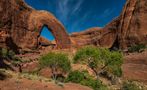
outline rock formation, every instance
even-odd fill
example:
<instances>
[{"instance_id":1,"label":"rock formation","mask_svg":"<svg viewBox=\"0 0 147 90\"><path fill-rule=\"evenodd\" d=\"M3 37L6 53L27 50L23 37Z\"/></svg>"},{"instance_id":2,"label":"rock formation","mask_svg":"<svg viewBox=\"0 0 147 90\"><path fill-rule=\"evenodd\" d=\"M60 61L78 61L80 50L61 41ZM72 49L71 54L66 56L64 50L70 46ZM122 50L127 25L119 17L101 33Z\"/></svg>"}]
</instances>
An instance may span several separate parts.
<instances>
[{"instance_id":1,"label":"rock formation","mask_svg":"<svg viewBox=\"0 0 147 90\"><path fill-rule=\"evenodd\" d=\"M50 30L55 38L56 43L58 48L69 48L71 45L71 40L72 42L72 46L77 47L87 45L93 45L110 48L116 47L117 48L125 49L130 46L136 44L147 44L147 29L146 31L147 25L147 0L127 0L125 5L120 16L115 19L103 28L94 27L82 32L78 33L74 33L69 37L65 30L64 26L50 13L45 11L38 11L30 7L22 0L0 0L0 47L9 47L10 49L14 49L15 51L21 49L25 50L37 48L39 44L39 39L41 31L44 25L45 26Z\"/></svg>"},{"instance_id":2,"label":"rock formation","mask_svg":"<svg viewBox=\"0 0 147 90\"><path fill-rule=\"evenodd\" d=\"M145 83L146 85L147 83L147 50L145 51L144 51L140 53L133 53L125 56L124 59L125 59L123 64L122 66L123 74L123 78L126 79L140 81Z\"/></svg>"},{"instance_id":3,"label":"rock formation","mask_svg":"<svg viewBox=\"0 0 147 90\"><path fill-rule=\"evenodd\" d=\"M50 13L46 11L38 11L30 7L22 0L0 0L0 47L6 47L15 50L15 51L21 49L26 50L30 49L34 49L38 47L38 38L40 37L41 29L45 26L48 28L55 38L56 42L58 48L69 48L71 43L70 39L68 35L65 30L64 26Z\"/></svg>"},{"instance_id":4,"label":"rock formation","mask_svg":"<svg viewBox=\"0 0 147 90\"><path fill-rule=\"evenodd\" d=\"M111 22L103 28L102 29L96 28L92 28L82 32L74 34L71 35L71 38L74 43L74 45L78 45L82 46L91 44L103 47L107 47L110 48L115 47L123 49L127 49L127 47L129 47L135 44L147 44L147 8L147 0L127 0L122 12L120 16ZM79 36L80 38L81 39L77 40ZM85 43L86 41L87 43ZM88 32L90 33L87 33ZM88 42L87 41L88 39Z\"/></svg>"},{"instance_id":5,"label":"rock formation","mask_svg":"<svg viewBox=\"0 0 147 90\"><path fill-rule=\"evenodd\" d=\"M119 23L118 36L119 42L121 47L124 48L133 44L143 43L146 44L147 42L147 29L146 31L147 25L147 0L127 0L126 5L125 5L120 17L121 19Z\"/></svg>"},{"instance_id":6,"label":"rock formation","mask_svg":"<svg viewBox=\"0 0 147 90\"><path fill-rule=\"evenodd\" d=\"M97 27L91 28L85 31L79 33L75 33L71 34L71 39L73 43L73 45L78 47L88 45L94 45L102 47L111 48L116 39L117 32L116 32L115 28L117 28L118 27L113 28L115 27L112 27L118 24L117 20L118 21L117 19L113 21L107 25L103 28L99 28Z\"/></svg>"},{"instance_id":7,"label":"rock formation","mask_svg":"<svg viewBox=\"0 0 147 90\"><path fill-rule=\"evenodd\" d=\"M39 45L42 46L48 46L53 45L53 43L47 39L41 36L40 38L39 36Z\"/></svg>"}]
</instances>

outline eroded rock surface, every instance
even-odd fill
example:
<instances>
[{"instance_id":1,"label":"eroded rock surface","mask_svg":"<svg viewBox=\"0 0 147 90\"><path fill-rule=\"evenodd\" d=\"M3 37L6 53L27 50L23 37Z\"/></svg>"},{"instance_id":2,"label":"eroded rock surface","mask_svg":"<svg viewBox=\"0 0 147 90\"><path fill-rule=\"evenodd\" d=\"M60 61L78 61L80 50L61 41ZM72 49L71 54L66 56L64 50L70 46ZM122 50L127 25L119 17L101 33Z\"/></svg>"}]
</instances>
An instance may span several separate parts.
<instances>
[{"instance_id":1,"label":"eroded rock surface","mask_svg":"<svg viewBox=\"0 0 147 90\"><path fill-rule=\"evenodd\" d=\"M8 47L11 49L15 50L15 51L19 49L27 50L28 49L33 49L38 47L38 43L42 27L45 26L50 30L55 38L56 42L58 48L69 48L71 43L68 35L63 25L50 13L46 11L37 11L30 7L22 0L0 0L0 47Z\"/></svg>"},{"instance_id":2,"label":"eroded rock surface","mask_svg":"<svg viewBox=\"0 0 147 90\"><path fill-rule=\"evenodd\" d=\"M147 50L141 53L133 53L126 56L125 56L124 60L125 59L124 63L122 67L123 71L123 76L125 79L134 80L141 81L147 84Z\"/></svg>"},{"instance_id":3,"label":"eroded rock surface","mask_svg":"<svg viewBox=\"0 0 147 90\"><path fill-rule=\"evenodd\" d=\"M100 28L92 28L82 32L74 34L71 35L71 38L75 45L77 45L82 46L91 44L103 47L107 47L110 48L115 47L123 49L127 49L127 47L129 47L135 44L147 44L147 0L127 0L127 1L120 16L119 17L115 19L103 28L99 29ZM80 37L80 38L78 41L77 39Z\"/></svg>"},{"instance_id":4,"label":"eroded rock surface","mask_svg":"<svg viewBox=\"0 0 147 90\"><path fill-rule=\"evenodd\" d=\"M39 45L42 46L48 46L53 45L53 43L47 39L43 37L39 37Z\"/></svg>"}]
</instances>

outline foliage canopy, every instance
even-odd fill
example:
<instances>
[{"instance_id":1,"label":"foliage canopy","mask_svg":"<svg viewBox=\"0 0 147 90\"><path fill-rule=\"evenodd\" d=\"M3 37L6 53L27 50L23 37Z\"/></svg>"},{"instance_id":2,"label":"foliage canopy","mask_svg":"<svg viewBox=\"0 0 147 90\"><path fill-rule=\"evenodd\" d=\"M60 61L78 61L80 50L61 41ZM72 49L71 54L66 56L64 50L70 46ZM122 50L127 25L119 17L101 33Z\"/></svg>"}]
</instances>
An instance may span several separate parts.
<instances>
[{"instance_id":1,"label":"foliage canopy","mask_svg":"<svg viewBox=\"0 0 147 90\"><path fill-rule=\"evenodd\" d=\"M88 46L84 47L77 51L75 56L74 58L74 62L77 63L87 64L95 73L97 75L98 75L103 72L106 71L113 74L117 76L121 76L122 72L121 71L121 66L123 62L123 57L121 52L115 51L110 51L109 49L103 48L99 48L92 46Z\"/></svg>"},{"instance_id":2,"label":"foliage canopy","mask_svg":"<svg viewBox=\"0 0 147 90\"><path fill-rule=\"evenodd\" d=\"M41 68L45 67L49 67L52 71L53 77L53 79L57 79L57 75L59 71L60 72L66 73L70 71L71 67L71 65L69 59L67 55L62 53L55 53L51 52L47 54L42 56L39 61Z\"/></svg>"}]
</instances>

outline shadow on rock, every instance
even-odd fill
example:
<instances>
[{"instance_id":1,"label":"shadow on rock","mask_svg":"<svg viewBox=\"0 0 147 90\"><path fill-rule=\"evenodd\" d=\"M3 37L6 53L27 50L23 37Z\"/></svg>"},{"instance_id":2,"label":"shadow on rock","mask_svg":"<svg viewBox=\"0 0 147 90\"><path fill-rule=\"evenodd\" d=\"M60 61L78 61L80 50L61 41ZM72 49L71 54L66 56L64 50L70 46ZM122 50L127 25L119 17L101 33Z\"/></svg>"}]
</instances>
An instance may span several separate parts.
<instances>
[{"instance_id":1,"label":"shadow on rock","mask_svg":"<svg viewBox=\"0 0 147 90\"><path fill-rule=\"evenodd\" d=\"M7 77L4 73L0 71L0 80L5 80Z\"/></svg>"}]
</instances>

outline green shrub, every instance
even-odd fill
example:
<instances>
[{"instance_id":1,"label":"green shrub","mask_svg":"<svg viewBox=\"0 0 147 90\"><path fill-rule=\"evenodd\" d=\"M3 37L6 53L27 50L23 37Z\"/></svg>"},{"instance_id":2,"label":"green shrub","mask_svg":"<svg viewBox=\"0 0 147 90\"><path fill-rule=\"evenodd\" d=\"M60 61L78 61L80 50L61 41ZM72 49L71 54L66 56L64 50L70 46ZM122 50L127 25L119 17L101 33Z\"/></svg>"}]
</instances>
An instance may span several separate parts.
<instances>
[{"instance_id":1,"label":"green shrub","mask_svg":"<svg viewBox=\"0 0 147 90\"><path fill-rule=\"evenodd\" d=\"M11 63L13 64L11 65L17 66L21 66L19 65L23 62L20 58L16 57L13 57L13 59Z\"/></svg>"},{"instance_id":2,"label":"green shrub","mask_svg":"<svg viewBox=\"0 0 147 90\"><path fill-rule=\"evenodd\" d=\"M92 46L87 46L85 47L84 47L80 49L77 51L75 56L74 57L74 62L76 63L80 61L80 62L85 63L89 62L90 60L94 60L100 57L100 53L97 49L96 47Z\"/></svg>"},{"instance_id":3,"label":"green shrub","mask_svg":"<svg viewBox=\"0 0 147 90\"><path fill-rule=\"evenodd\" d=\"M71 65L69 59L66 54L60 53L53 53L52 52L48 53L48 54L41 57L39 61L41 68L45 67L49 67L50 68L52 72L52 76L54 80L57 80L58 72L66 73L70 71L71 67Z\"/></svg>"},{"instance_id":4,"label":"green shrub","mask_svg":"<svg viewBox=\"0 0 147 90\"><path fill-rule=\"evenodd\" d=\"M139 52L147 48L145 44L137 44L139 45L134 45L128 48L128 51L131 52Z\"/></svg>"},{"instance_id":5,"label":"green shrub","mask_svg":"<svg viewBox=\"0 0 147 90\"><path fill-rule=\"evenodd\" d=\"M122 53L118 52L119 51L114 51L112 52L108 49L103 48L99 48L92 46L87 46L83 48L82 48L76 52L75 56L74 57L74 62L77 63L87 64L95 73L97 76L98 78L99 74L100 74L105 71L109 72L117 76L121 76L122 74L121 70L121 66L123 62L123 58Z\"/></svg>"},{"instance_id":6,"label":"green shrub","mask_svg":"<svg viewBox=\"0 0 147 90\"><path fill-rule=\"evenodd\" d=\"M2 48L1 53L2 57L4 57L4 58L8 56L8 50L4 48Z\"/></svg>"},{"instance_id":7,"label":"green shrub","mask_svg":"<svg viewBox=\"0 0 147 90\"><path fill-rule=\"evenodd\" d=\"M66 82L70 82L68 81L75 83L79 83L84 80L84 76L85 78L84 73L77 71L72 71L74 72L70 72L66 80Z\"/></svg>"},{"instance_id":8,"label":"green shrub","mask_svg":"<svg viewBox=\"0 0 147 90\"><path fill-rule=\"evenodd\" d=\"M0 54L1 58L11 61L11 64L15 66L18 66L21 62L21 60L17 57L15 56L15 52L14 51L3 48L0 49Z\"/></svg>"},{"instance_id":9,"label":"green shrub","mask_svg":"<svg viewBox=\"0 0 147 90\"><path fill-rule=\"evenodd\" d=\"M123 64L123 58L122 53L121 53L117 51L114 51L110 52L109 50L108 54L109 60L106 55L107 60L106 58L106 64L105 62L106 66L105 70L109 72L110 73L114 74L116 76L121 77L122 73L121 65ZM109 57L109 55L110 55L110 56Z\"/></svg>"},{"instance_id":10,"label":"green shrub","mask_svg":"<svg viewBox=\"0 0 147 90\"><path fill-rule=\"evenodd\" d=\"M98 80L94 80L93 77L90 76L90 75L83 71L84 72L76 71L72 71L72 73L71 71L66 79L66 82L70 82L77 83L82 85L87 86L93 89L94 90L107 90L107 87L106 86L102 84L102 82Z\"/></svg>"},{"instance_id":11,"label":"green shrub","mask_svg":"<svg viewBox=\"0 0 147 90\"><path fill-rule=\"evenodd\" d=\"M9 55L7 56L11 59L15 59L16 58L15 55L16 55L14 51L10 50L9 50L7 55Z\"/></svg>"},{"instance_id":12,"label":"green shrub","mask_svg":"<svg viewBox=\"0 0 147 90\"><path fill-rule=\"evenodd\" d=\"M102 82L98 80L96 80L89 78L89 79L81 81L81 85L87 86L92 88L94 90L108 90L106 86L102 84Z\"/></svg>"},{"instance_id":13,"label":"green shrub","mask_svg":"<svg viewBox=\"0 0 147 90\"><path fill-rule=\"evenodd\" d=\"M8 50L4 48L2 48L1 51L1 56L4 58L8 57L7 56Z\"/></svg>"},{"instance_id":14,"label":"green shrub","mask_svg":"<svg viewBox=\"0 0 147 90\"><path fill-rule=\"evenodd\" d=\"M144 90L140 88L139 87L137 84L132 81L126 81L128 82L124 82L123 85L122 90Z\"/></svg>"},{"instance_id":15,"label":"green shrub","mask_svg":"<svg viewBox=\"0 0 147 90\"><path fill-rule=\"evenodd\" d=\"M9 49L2 48L0 52L2 57L4 58L8 58L11 59L15 58L15 52L11 51L13 50L7 50Z\"/></svg>"}]
</instances>

